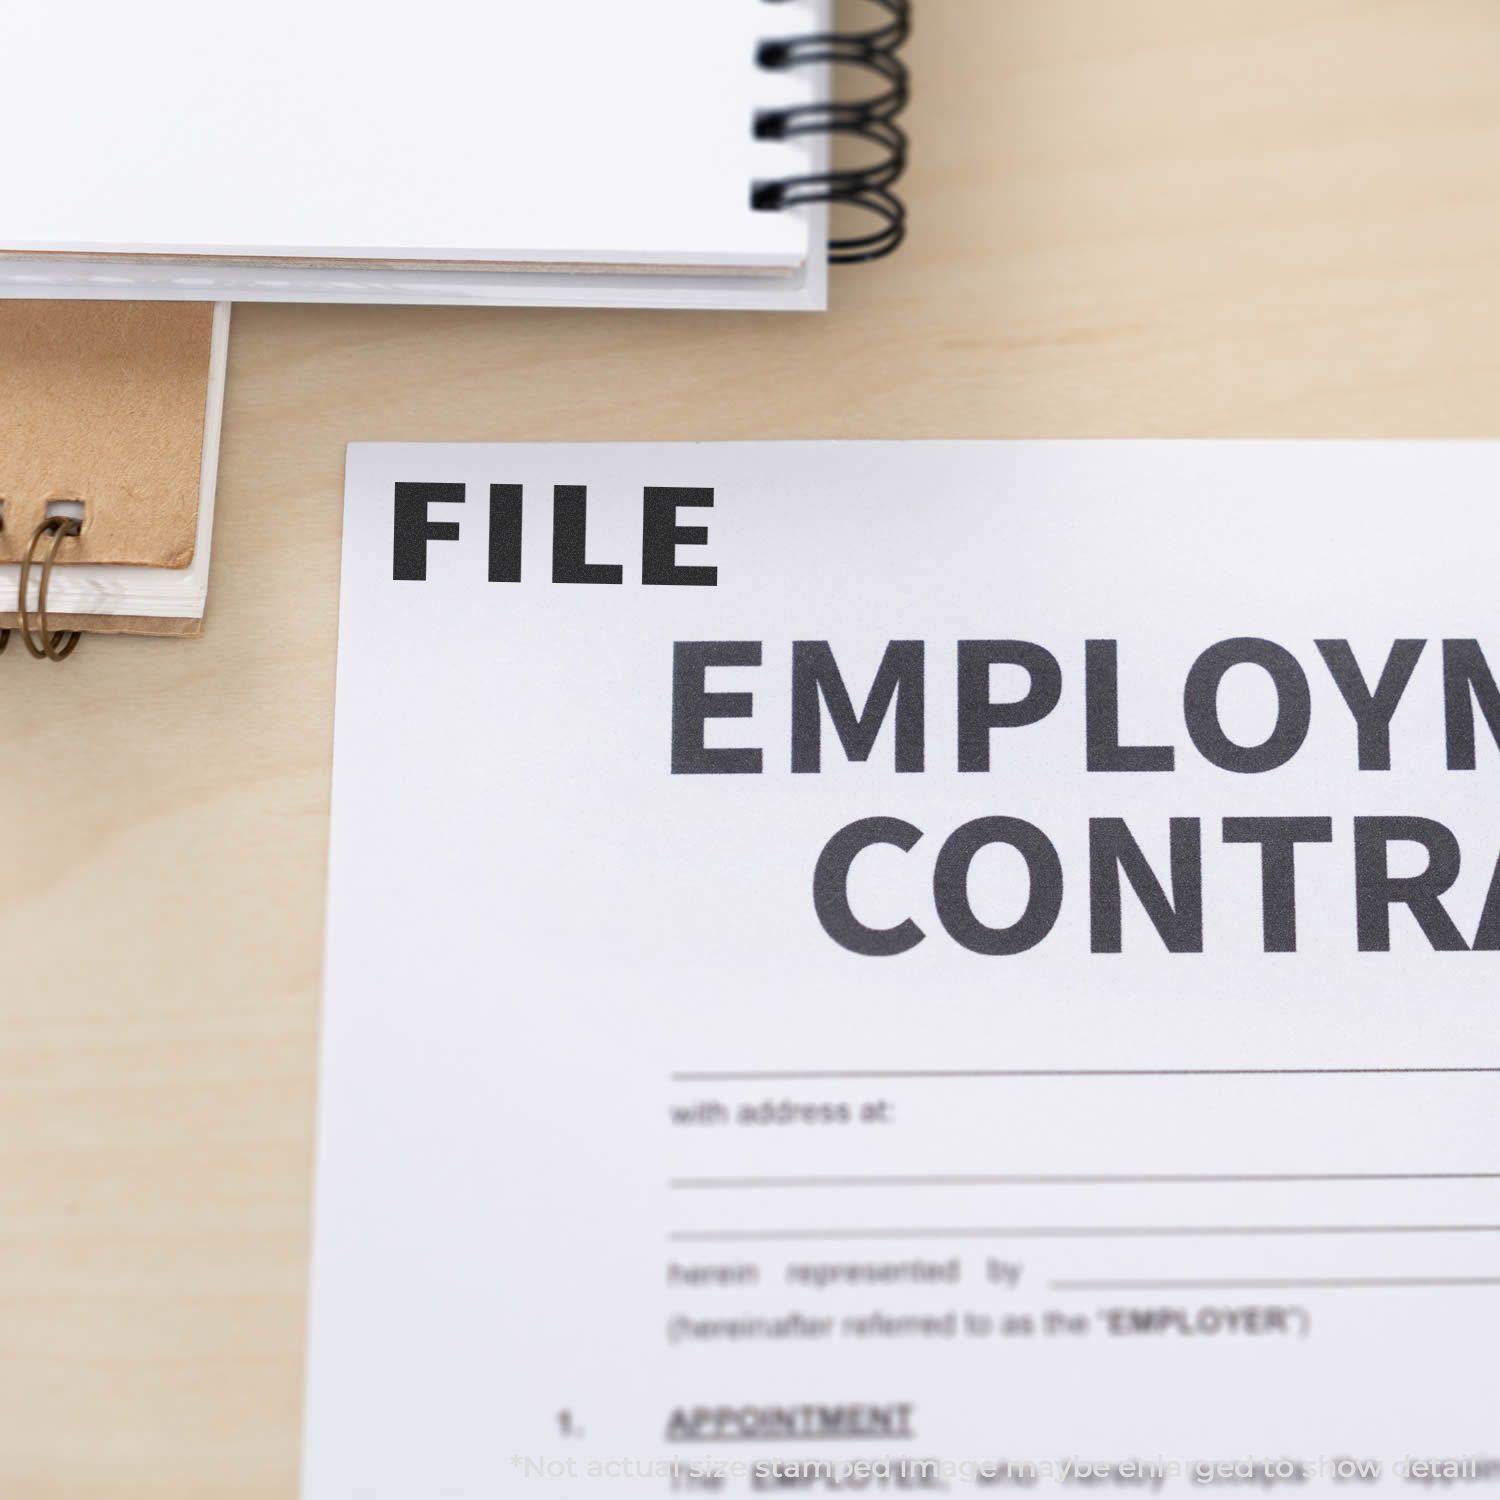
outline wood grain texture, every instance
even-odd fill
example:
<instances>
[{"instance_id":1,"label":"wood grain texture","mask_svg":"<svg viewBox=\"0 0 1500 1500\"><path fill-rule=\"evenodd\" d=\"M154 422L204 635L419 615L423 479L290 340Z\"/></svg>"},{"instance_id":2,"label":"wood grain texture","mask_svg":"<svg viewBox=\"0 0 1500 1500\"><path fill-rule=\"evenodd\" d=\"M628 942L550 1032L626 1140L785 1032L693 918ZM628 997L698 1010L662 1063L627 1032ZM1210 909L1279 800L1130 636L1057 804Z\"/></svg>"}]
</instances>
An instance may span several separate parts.
<instances>
[{"instance_id":1,"label":"wood grain texture","mask_svg":"<svg viewBox=\"0 0 1500 1500\"><path fill-rule=\"evenodd\" d=\"M1491 0L917 0L911 242L891 263L836 275L826 317L242 306L235 314L208 634L198 643L92 638L63 666L0 658L0 824L8 868L0 929L0 1495L7 1500L286 1500L296 1492L343 449L350 439L428 440L970 436L1500 436L1500 16Z\"/></svg>"}]
</instances>

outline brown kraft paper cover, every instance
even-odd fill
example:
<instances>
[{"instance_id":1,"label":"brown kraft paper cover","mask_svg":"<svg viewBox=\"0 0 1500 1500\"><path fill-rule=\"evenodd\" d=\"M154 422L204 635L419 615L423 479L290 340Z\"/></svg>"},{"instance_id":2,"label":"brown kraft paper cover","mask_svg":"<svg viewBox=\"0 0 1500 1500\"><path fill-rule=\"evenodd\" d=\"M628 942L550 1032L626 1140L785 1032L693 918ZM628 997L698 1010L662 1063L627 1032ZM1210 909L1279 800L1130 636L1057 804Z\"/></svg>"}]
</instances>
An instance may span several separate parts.
<instances>
[{"instance_id":1,"label":"brown kraft paper cover","mask_svg":"<svg viewBox=\"0 0 1500 1500\"><path fill-rule=\"evenodd\" d=\"M85 509L81 534L60 547L57 564L104 563L178 568L190 564L194 552L213 316L211 303L0 300L0 562L18 562L51 500L82 501Z\"/></svg>"}]
</instances>

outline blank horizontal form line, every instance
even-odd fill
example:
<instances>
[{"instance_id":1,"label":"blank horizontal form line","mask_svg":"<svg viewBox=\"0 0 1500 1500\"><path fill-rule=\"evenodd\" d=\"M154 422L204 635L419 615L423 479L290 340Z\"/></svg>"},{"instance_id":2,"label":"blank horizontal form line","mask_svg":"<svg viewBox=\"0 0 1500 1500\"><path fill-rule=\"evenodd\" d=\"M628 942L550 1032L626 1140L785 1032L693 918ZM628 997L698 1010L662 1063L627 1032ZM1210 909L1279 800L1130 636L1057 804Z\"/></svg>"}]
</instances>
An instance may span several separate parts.
<instances>
[{"instance_id":1,"label":"blank horizontal form line","mask_svg":"<svg viewBox=\"0 0 1500 1500\"><path fill-rule=\"evenodd\" d=\"M674 1190L890 1187L1132 1185L1162 1185L1426 1181L1475 1181L1500 1180L1500 1172L1214 1173L942 1174L887 1175L819 1175L743 1177L690 1177L670 1179L669 1186Z\"/></svg>"},{"instance_id":2,"label":"blank horizontal form line","mask_svg":"<svg viewBox=\"0 0 1500 1500\"><path fill-rule=\"evenodd\" d=\"M1129 1238L1293 1236L1388 1234L1447 1234L1500 1232L1500 1224L1241 1225L1187 1226L999 1226L695 1230L672 1231L668 1239L679 1242L730 1241L990 1238Z\"/></svg>"},{"instance_id":3,"label":"blank horizontal form line","mask_svg":"<svg viewBox=\"0 0 1500 1500\"><path fill-rule=\"evenodd\" d=\"M1156 1291L1179 1290L1223 1291L1232 1290L1363 1289L1467 1287L1500 1287L1500 1276L1494 1277L1400 1277L1201 1279L1054 1280L1049 1283L1049 1289L1055 1291Z\"/></svg>"},{"instance_id":4,"label":"blank horizontal form line","mask_svg":"<svg viewBox=\"0 0 1500 1500\"><path fill-rule=\"evenodd\" d=\"M672 1072L669 1079L675 1083L913 1079L1131 1078L1158 1077L1417 1075L1466 1074L1500 1074L1500 1066L1432 1067L1392 1066L1378 1067L1074 1068L958 1069L694 1071Z\"/></svg>"}]
</instances>

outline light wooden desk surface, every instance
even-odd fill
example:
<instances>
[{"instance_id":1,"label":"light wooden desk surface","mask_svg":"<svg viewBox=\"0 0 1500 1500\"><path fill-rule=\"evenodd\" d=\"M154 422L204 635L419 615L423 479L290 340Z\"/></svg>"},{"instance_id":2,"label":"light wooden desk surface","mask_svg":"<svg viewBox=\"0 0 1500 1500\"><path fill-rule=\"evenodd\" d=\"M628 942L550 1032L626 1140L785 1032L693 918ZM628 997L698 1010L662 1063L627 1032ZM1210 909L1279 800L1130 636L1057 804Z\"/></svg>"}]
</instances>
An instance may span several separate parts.
<instances>
[{"instance_id":1,"label":"light wooden desk surface","mask_svg":"<svg viewBox=\"0 0 1500 1500\"><path fill-rule=\"evenodd\" d=\"M0 663L0 845L0 1500L205 1500L296 1493L343 452L350 439L424 440L1142 435L1500 436L1500 12L1492 0L917 0L910 243L892 262L836 274L828 316L243 306L234 319L209 627L201 643L91 639L60 668L11 650Z\"/></svg>"}]
</instances>

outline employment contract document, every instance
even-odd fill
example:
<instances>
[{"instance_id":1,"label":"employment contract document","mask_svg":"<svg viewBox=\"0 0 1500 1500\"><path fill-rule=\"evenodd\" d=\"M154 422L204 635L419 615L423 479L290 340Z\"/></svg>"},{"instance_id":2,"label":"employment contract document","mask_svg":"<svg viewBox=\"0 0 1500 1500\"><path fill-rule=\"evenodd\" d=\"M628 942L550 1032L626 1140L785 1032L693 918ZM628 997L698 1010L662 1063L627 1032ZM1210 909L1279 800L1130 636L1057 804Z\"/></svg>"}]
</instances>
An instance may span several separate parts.
<instances>
[{"instance_id":1,"label":"employment contract document","mask_svg":"<svg viewBox=\"0 0 1500 1500\"><path fill-rule=\"evenodd\" d=\"M312 1500L940 1492L1500 1493L1500 448L1481 444L939 443L352 446L348 458L305 1494Z\"/></svg>"}]
</instances>

